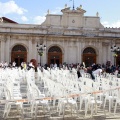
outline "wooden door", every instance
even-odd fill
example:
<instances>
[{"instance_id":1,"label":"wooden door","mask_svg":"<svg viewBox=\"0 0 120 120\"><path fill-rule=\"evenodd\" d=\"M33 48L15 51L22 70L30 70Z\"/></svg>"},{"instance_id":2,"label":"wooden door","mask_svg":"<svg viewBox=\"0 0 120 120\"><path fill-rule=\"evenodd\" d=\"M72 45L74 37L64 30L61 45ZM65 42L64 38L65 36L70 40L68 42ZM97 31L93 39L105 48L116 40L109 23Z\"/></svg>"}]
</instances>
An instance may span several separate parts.
<instances>
[{"instance_id":1,"label":"wooden door","mask_svg":"<svg viewBox=\"0 0 120 120\"><path fill-rule=\"evenodd\" d=\"M48 53L48 64L50 67L50 64L55 64L56 63L59 68L60 63L61 65L62 63L62 50L57 46L51 46L53 47L49 48Z\"/></svg>"},{"instance_id":2,"label":"wooden door","mask_svg":"<svg viewBox=\"0 0 120 120\"><path fill-rule=\"evenodd\" d=\"M56 63L59 68L60 63L61 65L62 63L62 53L48 53L48 64L50 67L50 64L55 64Z\"/></svg>"},{"instance_id":3,"label":"wooden door","mask_svg":"<svg viewBox=\"0 0 120 120\"><path fill-rule=\"evenodd\" d=\"M20 66L22 62L27 62L27 52L26 48L22 45L16 45L12 48L11 55L11 62L15 62L14 61L16 62L16 66Z\"/></svg>"},{"instance_id":4,"label":"wooden door","mask_svg":"<svg viewBox=\"0 0 120 120\"><path fill-rule=\"evenodd\" d=\"M116 63L116 67L118 64L120 67L120 55L119 53L114 62Z\"/></svg>"},{"instance_id":5,"label":"wooden door","mask_svg":"<svg viewBox=\"0 0 120 120\"><path fill-rule=\"evenodd\" d=\"M84 49L83 54L83 63L84 61L86 66L90 66L94 63L96 63L96 53L95 49L91 47L88 47Z\"/></svg>"},{"instance_id":6,"label":"wooden door","mask_svg":"<svg viewBox=\"0 0 120 120\"><path fill-rule=\"evenodd\" d=\"M11 62L15 62L14 61L16 62L16 66L20 66L22 62L27 62L27 52L23 52L21 51L19 52L12 52L11 58Z\"/></svg>"},{"instance_id":7,"label":"wooden door","mask_svg":"<svg viewBox=\"0 0 120 120\"><path fill-rule=\"evenodd\" d=\"M83 57L83 62L85 62L85 65L88 66L93 65L91 64L96 63L96 55L94 54L89 55L91 54L84 54Z\"/></svg>"}]
</instances>

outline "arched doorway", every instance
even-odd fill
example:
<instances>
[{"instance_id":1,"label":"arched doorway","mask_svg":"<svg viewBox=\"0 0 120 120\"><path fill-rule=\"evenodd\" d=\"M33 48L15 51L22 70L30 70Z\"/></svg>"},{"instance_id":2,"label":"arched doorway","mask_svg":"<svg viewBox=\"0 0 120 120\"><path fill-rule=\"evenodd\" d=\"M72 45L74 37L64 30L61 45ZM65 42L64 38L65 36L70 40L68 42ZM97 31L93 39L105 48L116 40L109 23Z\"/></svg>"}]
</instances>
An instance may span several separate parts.
<instances>
[{"instance_id":1,"label":"arched doorway","mask_svg":"<svg viewBox=\"0 0 120 120\"><path fill-rule=\"evenodd\" d=\"M53 47L49 48L48 53L48 65L53 64L55 64L56 63L59 68L60 63L61 65L62 63L62 50L57 46L51 46Z\"/></svg>"},{"instance_id":2,"label":"arched doorway","mask_svg":"<svg viewBox=\"0 0 120 120\"><path fill-rule=\"evenodd\" d=\"M27 60L27 51L25 47L21 45L17 45L12 48L11 57L11 62L15 61L16 62L16 66L20 66L21 64L21 62L26 62Z\"/></svg>"},{"instance_id":3,"label":"arched doorway","mask_svg":"<svg viewBox=\"0 0 120 120\"><path fill-rule=\"evenodd\" d=\"M116 62L116 66L119 65L120 67L120 51L117 55L119 56L116 57L116 61L114 62Z\"/></svg>"},{"instance_id":4,"label":"arched doorway","mask_svg":"<svg viewBox=\"0 0 120 120\"><path fill-rule=\"evenodd\" d=\"M84 49L83 54L83 62L85 62L85 65L88 66L93 65L91 64L96 63L96 54L95 50L91 47L86 47L88 48Z\"/></svg>"}]
</instances>

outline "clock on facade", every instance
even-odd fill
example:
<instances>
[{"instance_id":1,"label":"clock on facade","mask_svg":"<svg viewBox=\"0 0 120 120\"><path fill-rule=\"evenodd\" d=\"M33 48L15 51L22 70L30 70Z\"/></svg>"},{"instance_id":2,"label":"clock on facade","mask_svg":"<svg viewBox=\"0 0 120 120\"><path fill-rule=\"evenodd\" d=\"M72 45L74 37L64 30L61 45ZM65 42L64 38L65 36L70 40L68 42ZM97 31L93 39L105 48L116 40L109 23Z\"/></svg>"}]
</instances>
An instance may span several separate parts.
<instances>
[{"instance_id":1,"label":"clock on facade","mask_svg":"<svg viewBox=\"0 0 120 120\"><path fill-rule=\"evenodd\" d=\"M75 20L72 20L72 23L75 23Z\"/></svg>"}]
</instances>

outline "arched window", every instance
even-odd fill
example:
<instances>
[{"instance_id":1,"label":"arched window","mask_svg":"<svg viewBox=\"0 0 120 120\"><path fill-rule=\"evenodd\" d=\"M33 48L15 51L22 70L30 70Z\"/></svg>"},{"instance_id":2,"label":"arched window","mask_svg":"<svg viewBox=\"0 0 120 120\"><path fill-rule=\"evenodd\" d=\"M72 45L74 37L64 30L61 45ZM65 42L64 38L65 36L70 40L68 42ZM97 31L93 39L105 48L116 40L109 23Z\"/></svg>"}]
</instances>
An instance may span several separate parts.
<instances>
[{"instance_id":1,"label":"arched window","mask_svg":"<svg viewBox=\"0 0 120 120\"><path fill-rule=\"evenodd\" d=\"M56 46L51 47L48 51L49 52L62 52L60 48Z\"/></svg>"},{"instance_id":2,"label":"arched window","mask_svg":"<svg viewBox=\"0 0 120 120\"><path fill-rule=\"evenodd\" d=\"M90 47L86 48L83 52L83 54L96 54L95 50L93 48Z\"/></svg>"},{"instance_id":3,"label":"arched window","mask_svg":"<svg viewBox=\"0 0 120 120\"><path fill-rule=\"evenodd\" d=\"M12 50L13 51L26 51L26 48L24 46L20 45L17 45L13 47Z\"/></svg>"}]
</instances>

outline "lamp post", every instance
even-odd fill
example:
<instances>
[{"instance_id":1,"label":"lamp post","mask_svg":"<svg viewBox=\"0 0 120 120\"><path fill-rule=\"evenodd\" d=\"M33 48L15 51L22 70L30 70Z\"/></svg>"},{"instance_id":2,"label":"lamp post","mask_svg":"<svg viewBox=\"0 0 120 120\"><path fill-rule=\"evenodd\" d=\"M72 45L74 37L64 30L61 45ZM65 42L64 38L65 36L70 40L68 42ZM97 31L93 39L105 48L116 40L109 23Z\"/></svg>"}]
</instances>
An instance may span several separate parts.
<instances>
[{"instance_id":1,"label":"lamp post","mask_svg":"<svg viewBox=\"0 0 120 120\"><path fill-rule=\"evenodd\" d=\"M43 56L43 52L46 50L46 46L40 43L39 45L37 42L36 48L37 46L37 51L40 57L40 67L41 65L41 57Z\"/></svg>"},{"instance_id":2,"label":"lamp post","mask_svg":"<svg viewBox=\"0 0 120 120\"><path fill-rule=\"evenodd\" d=\"M116 57L117 57L120 50L120 48L115 45L112 47L111 45L111 52L113 52L114 62L115 67L116 65Z\"/></svg>"}]
</instances>

